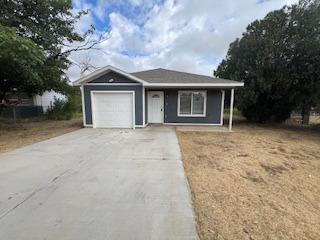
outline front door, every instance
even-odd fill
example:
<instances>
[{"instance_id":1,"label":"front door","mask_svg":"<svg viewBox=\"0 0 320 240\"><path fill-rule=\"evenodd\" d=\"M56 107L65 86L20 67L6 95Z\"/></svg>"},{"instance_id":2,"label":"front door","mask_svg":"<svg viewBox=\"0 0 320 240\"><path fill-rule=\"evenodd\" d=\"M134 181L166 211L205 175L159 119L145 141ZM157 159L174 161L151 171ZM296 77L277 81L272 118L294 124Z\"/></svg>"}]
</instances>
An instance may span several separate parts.
<instances>
[{"instance_id":1,"label":"front door","mask_svg":"<svg viewBox=\"0 0 320 240\"><path fill-rule=\"evenodd\" d=\"M151 123L163 123L164 115L164 95L163 91L149 91L148 94L148 122Z\"/></svg>"}]
</instances>

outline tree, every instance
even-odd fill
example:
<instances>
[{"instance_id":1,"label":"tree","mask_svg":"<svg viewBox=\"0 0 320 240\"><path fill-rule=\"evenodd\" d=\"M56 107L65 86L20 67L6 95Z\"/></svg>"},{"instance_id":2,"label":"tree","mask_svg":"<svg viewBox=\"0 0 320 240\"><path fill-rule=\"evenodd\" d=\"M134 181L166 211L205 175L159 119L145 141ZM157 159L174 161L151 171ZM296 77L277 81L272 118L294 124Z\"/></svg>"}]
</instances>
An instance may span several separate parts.
<instances>
[{"instance_id":1,"label":"tree","mask_svg":"<svg viewBox=\"0 0 320 240\"><path fill-rule=\"evenodd\" d=\"M93 70L97 70L98 68L91 63L92 62L91 58L88 54L79 61L81 62L77 62L73 60L71 60L75 66L76 65L80 70L80 78L83 77L86 72L89 72Z\"/></svg>"},{"instance_id":2,"label":"tree","mask_svg":"<svg viewBox=\"0 0 320 240\"><path fill-rule=\"evenodd\" d=\"M81 11L75 14L72 11L72 0L66 0L62 1L58 0L3 0L0 4L0 24L10 27L15 27L17 34L29 39L42 49L45 54L45 61L39 73L43 82L43 88L38 91L52 90L65 92L69 87L64 71L69 67L70 63L67 58L72 51L81 51L93 48L102 40L94 37L94 27L92 26L83 34L79 34L75 29L75 25L80 18L88 12L86 11ZM73 46L77 43L76 47Z\"/></svg>"},{"instance_id":3,"label":"tree","mask_svg":"<svg viewBox=\"0 0 320 240\"><path fill-rule=\"evenodd\" d=\"M215 72L216 76L244 81L245 87L239 91L237 95L238 106L248 120L263 122L270 121L283 121L289 117L291 112L299 106L313 106L316 102L320 92L319 85L319 70L320 66L319 37L320 22L319 1L301 1L299 4L269 13L263 20L255 21L248 26L246 31L241 38L231 44L226 57L220 64Z\"/></svg>"},{"instance_id":4,"label":"tree","mask_svg":"<svg viewBox=\"0 0 320 240\"><path fill-rule=\"evenodd\" d=\"M42 70L45 60L45 56L43 51L36 44L29 40L16 34L16 30L14 28L10 28L0 25L0 99L6 99L8 93L14 91L20 92L37 93L42 89L44 84L42 78Z\"/></svg>"},{"instance_id":5,"label":"tree","mask_svg":"<svg viewBox=\"0 0 320 240\"><path fill-rule=\"evenodd\" d=\"M289 67L290 71L290 77L296 81L297 81L296 90L297 94L296 103L298 108L301 109L301 113L304 124L308 124L311 108L316 106L320 101L320 0L302 0L298 5L294 5L288 9L288 15L290 16L289 29L290 38L289 47L291 59L291 63Z\"/></svg>"}]
</instances>

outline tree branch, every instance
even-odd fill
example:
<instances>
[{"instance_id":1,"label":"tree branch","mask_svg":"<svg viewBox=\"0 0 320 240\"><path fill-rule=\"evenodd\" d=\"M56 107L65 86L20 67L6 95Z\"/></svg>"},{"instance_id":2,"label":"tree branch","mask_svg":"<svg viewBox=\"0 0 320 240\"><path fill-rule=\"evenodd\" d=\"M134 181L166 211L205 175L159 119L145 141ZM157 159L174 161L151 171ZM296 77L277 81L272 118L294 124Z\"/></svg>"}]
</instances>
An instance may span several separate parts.
<instances>
[{"instance_id":1,"label":"tree branch","mask_svg":"<svg viewBox=\"0 0 320 240\"><path fill-rule=\"evenodd\" d=\"M98 45L108 40L110 35L102 34L96 39L92 39L93 34L94 32L92 31L85 42L85 43L75 47L69 49L63 52L58 53L55 55L51 56L51 58L55 59L59 57L68 55L73 52L86 51L92 49L96 50L100 50L100 48L96 47ZM65 44L61 44L64 46L68 47L72 47L71 45Z\"/></svg>"}]
</instances>

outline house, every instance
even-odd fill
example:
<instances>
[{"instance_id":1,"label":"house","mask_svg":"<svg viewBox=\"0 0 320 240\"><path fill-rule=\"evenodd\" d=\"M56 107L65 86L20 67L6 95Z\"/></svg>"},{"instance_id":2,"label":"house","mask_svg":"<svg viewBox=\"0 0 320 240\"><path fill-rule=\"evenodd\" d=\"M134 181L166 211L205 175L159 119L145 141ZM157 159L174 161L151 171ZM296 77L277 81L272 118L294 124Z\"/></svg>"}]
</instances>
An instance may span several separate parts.
<instances>
[{"instance_id":1,"label":"house","mask_svg":"<svg viewBox=\"0 0 320 240\"><path fill-rule=\"evenodd\" d=\"M53 107L55 99L66 100L67 100L67 96L57 92L53 91L46 91L41 94L43 95L37 95L33 96L33 105L38 106L42 106L44 112L46 112L49 108Z\"/></svg>"},{"instance_id":2,"label":"house","mask_svg":"<svg viewBox=\"0 0 320 240\"><path fill-rule=\"evenodd\" d=\"M54 105L55 98L56 99L66 100L67 98L66 96L60 93L59 93L52 90L50 91L45 91L40 95L38 95L30 96L24 93L19 93L10 94L8 98L8 103L9 105L22 106L20 107L29 106L41 106L43 110L43 112L45 112Z\"/></svg>"},{"instance_id":3,"label":"house","mask_svg":"<svg viewBox=\"0 0 320 240\"><path fill-rule=\"evenodd\" d=\"M82 94L83 116L84 127L103 128L126 128L145 127L150 123L156 123L176 125L223 125L223 118L225 91L228 90L231 92L229 129L231 130L234 93L235 87L242 87L244 83L235 81L217 78L201 75L163 69L158 69L129 73L111 66L106 66L87 75L76 81L74 85L80 86Z\"/></svg>"},{"instance_id":4,"label":"house","mask_svg":"<svg viewBox=\"0 0 320 240\"><path fill-rule=\"evenodd\" d=\"M18 118L24 118L41 116L46 113L49 108L53 107L55 99L67 100L67 96L52 90L50 91L46 91L39 95L30 96L26 93L20 92L19 93L15 92L8 94L7 101L1 100L0 106L2 105L6 106L0 113L0 117L4 117L11 118L15 116Z\"/></svg>"}]
</instances>

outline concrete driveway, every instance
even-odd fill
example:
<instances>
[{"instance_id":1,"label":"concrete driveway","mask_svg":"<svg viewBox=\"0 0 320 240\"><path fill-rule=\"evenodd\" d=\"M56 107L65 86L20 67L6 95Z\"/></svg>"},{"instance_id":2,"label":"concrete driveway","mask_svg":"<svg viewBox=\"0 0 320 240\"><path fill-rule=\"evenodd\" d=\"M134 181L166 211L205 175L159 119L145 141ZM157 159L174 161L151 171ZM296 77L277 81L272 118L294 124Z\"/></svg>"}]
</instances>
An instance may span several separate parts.
<instances>
[{"instance_id":1,"label":"concrete driveway","mask_svg":"<svg viewBox=\"0 0 320 240\"><path fill-rule=\"evenodd\" d=\"M83 129L7 153L0 155L0 239L38 240L85 239L95 240L106 239L197 239L194 220L189 191L181 160L180 151L174 129L167 127L159 127L153 126L145 129L129 130Z\"/></svg>"}]
</instances>

